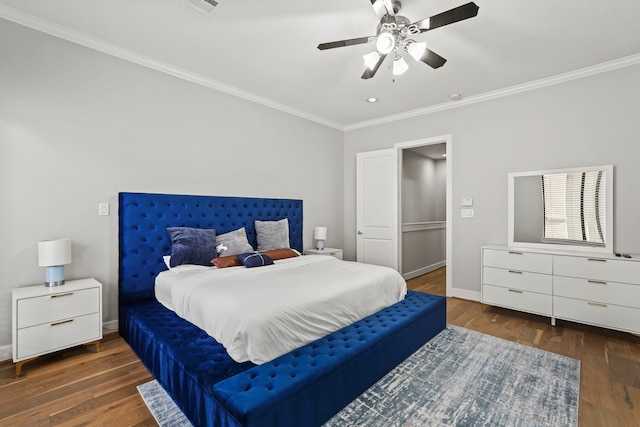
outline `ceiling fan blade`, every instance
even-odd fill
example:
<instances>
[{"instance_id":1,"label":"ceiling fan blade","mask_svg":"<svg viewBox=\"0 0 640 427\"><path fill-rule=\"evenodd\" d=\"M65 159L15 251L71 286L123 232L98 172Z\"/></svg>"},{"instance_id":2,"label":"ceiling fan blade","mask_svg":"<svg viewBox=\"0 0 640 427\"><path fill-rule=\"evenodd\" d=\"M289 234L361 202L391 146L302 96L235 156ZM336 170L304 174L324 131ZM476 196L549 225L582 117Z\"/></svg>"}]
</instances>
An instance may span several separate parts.
<instances>
[{"instance_id":1,"label":"ceiling fan blade","mask_svg":"<svg viewBox=\"0 0 640 427\"><path fill-rule=\"evenodd\" d=\"M323 50L335 48L342 47L367 43L376 37L361 37L357 38L318 44L317 48L320 50Z\"/></svg>"},{"instance_id":2,"label":"ceiling fan blade","mask_svg":"<svg viewBox=\"0 0 640 427\"><path fill-rule=\"evenodd\" d=\"M392 0L370 0L374 10L379 19L383 18L387 14L392 16L396 15L395 14Z\"/></svg>"},{"instance_id":3,"label":"ceiling fan blade","mask_svg":"<svg viewBox=\"0 0 640 427\"><path fill-rule=\"evenodd\" d=\"M424 53L420 59L423 62L433 68L436 69L444 65L447 60L436 53L432 51L427 48Z\"/></svg>"},{"instance_id":4,"label":"ceiling fan blade","mask_svg":"<svg viewBox=\"0 0 640 427\"><path fill-rule=\"evenodd\" d=\"M475 3L471 2L422 20L418 21L413 24L419 29L421 33L467 19L477 16L479 8Z\"/></svg>"},{"instance_id":5,"label":"ceiling fan blade","mask_svg":"<svg viewBox=\"0 0 640 427\"><path fill-rule=\"evenodd\" d=\"M376 73L387 56L386 54L381 54L381 55L378 61L372 69L368 68L365 71L361 77L363 79L369 79L373 77Z\"/></svg>"}]
</instances>

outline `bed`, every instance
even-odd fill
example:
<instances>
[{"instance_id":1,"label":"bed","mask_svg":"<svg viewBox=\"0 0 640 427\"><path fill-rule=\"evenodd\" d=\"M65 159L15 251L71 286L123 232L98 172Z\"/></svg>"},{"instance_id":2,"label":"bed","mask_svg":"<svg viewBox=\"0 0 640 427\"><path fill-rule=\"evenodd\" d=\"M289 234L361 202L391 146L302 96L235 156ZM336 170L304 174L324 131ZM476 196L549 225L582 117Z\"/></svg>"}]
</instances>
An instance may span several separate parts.
<instances>
[{"instance_id":1,"label":"bed","mask_svg":"<svg viewBox=\"0 0 640 427\"><path fill-rule=\"evenodd\" d=\"M221 233L245 227L248 240L253 247L257 247L254 220L275 221L288 218L290 247L302 252L302 200L132 193L119 193L119 332L195 426L247 426L320 425L337 412L445 327L446 309L445 298L409 291L403 300L329 334L262 364L234 361L222 345L203 330L180 317L159 302L154 295L155 278L167 269L162 257L171 251L171 242L165 228L174 226L214 229Z\"/></svg>"}]
</instances>

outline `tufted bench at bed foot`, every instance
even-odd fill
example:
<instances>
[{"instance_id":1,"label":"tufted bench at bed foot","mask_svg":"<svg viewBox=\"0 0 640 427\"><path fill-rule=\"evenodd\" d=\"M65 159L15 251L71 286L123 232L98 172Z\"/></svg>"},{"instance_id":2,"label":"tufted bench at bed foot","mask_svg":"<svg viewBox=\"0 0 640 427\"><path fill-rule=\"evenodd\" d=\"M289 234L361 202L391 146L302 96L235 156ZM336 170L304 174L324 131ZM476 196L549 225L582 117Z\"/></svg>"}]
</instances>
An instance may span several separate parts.
<instances>
[{"instance_id":1,"label":"tufted bench at bed foot","mask_svg":"<svg viewBox=\"0 0 640 427\"><path fill-rule=\"evenodd\" d=\"M256 366L217 383L213 388L213 397L241 426L310 426L322 424L438 333L446 327L446 298L410 291L405 299L360 321L262 365Z\"/></svg>"}]
</instances>

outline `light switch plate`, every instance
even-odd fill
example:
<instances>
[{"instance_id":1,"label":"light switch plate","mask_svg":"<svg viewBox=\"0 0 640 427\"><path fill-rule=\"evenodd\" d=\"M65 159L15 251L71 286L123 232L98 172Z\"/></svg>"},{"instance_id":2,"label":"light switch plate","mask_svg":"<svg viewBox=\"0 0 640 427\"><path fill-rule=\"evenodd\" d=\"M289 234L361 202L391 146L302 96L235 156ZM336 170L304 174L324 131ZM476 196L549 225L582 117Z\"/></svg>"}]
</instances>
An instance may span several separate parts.
<instances>
[{"instance_id":1,"label":"light switch plate","mask_svg":"<svg viewBox=\"0 0 640 427\"><path fill-rule=\"evenodd\" d=\"M109 204L107 203L100 203L99 206L98 212L99 216L108 216L109 214Z\"/></svg>"},{"instance_id":2,"label":"light switch plate","mask_svg":"<svg viewBox=\"0 0 640 427\"><path fill-rule=\"evenodd\" d=\"M473 199L471 198L462 198L461 202L461 206L465 207L469 207L473 206Z\"/></svg>"},{"instance_id":3,"label":"light switch plate","mask_svg":"<svg viewBox=\"0 0 640 427\"><path fill-rule=\"evenodd\" d=\"M470 218L474 217L474 210L472 209L461 209L461 217L466 218Z\"/></svg>"}]
</instances>

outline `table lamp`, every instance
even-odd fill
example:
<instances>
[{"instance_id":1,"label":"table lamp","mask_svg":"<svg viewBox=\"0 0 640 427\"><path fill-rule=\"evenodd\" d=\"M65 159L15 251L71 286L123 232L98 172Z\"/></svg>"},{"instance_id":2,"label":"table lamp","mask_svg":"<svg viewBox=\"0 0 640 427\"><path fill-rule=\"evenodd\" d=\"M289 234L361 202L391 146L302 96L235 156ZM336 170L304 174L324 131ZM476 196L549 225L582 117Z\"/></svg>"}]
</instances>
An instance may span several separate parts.
<instances>
[{"instance_id":1,"label":"table lamp","mask_svg":"<svg viewBox=\"0 0 640 427\"><path fill-rule=\"evenodd\" d=\"M59 239L57 240L44 240L38 242L38 248L39 266L45 267L45 286L50 287L62 285L65 283L64 276L64 265L71 263L71 243L70 239Z\"/></svg>"},{"instance_id":2,"label":"table lamp","mask_svg":"<svg viewBox=\"0 0 640 427\"><path fill-rule=\"evenodd\" d=\"M314 238L316 241L316 248L320 250L324 249L324 241L326 240L327 234L327 228L325 227L315 227L314 230Z\"/></svg>"}]
</instances>

